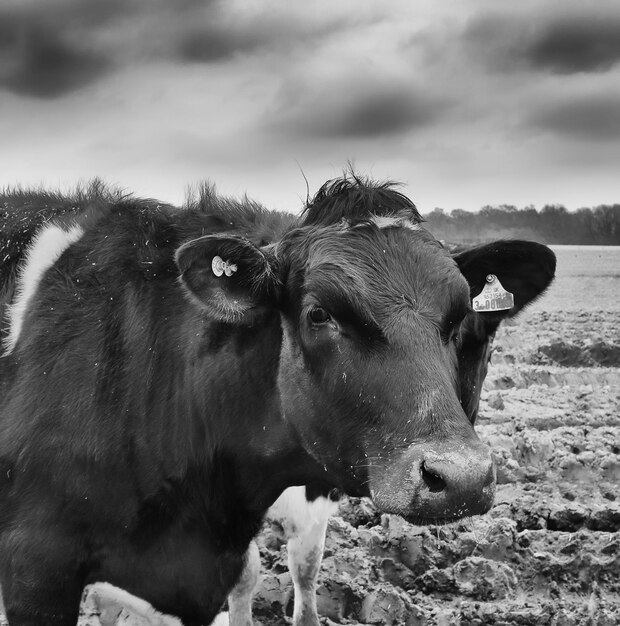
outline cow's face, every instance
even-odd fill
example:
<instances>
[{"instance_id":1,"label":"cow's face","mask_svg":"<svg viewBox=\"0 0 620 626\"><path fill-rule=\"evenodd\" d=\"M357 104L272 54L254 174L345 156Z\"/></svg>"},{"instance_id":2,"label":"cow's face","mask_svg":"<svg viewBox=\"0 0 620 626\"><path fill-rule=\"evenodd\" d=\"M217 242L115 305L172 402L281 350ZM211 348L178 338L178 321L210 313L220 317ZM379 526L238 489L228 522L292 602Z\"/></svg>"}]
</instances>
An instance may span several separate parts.
<instances>
[{"instance_id":1,"label":"cow's face","mask_svg":"<svg viewBox=\"0 0 620 626\"><path fill-rule=\"evenodd\" d=\"M282 321L282 342L278 383L284 419L292 425L303 447L325 471L325 479L338 484L351 494L369 495L382 510L417 519L443 519L484 512L491 506L495 486L493 465L489 449L479 441L460 401L458 340L463 320L471 314L470 297L485 263L455 261L425 230L399 219L307 226L288 233L275 247L260 249L237 237L207 236L183 245L176 255L185 286L207 314L232 324L254 324L258 312L278 311ZM503 273L495 269L505 286L519 267L510 267Z\"/></svg>"},{"instance_id":2,"label":"cow's face","mask_svg":"<svg viewBox=\"0 0 620 626\"><path fill-rule=\"evenodd\" d=\"M407 222L384 220L351 226L338 224L327 228L304 229L289 236L278 248L286 269L282 311L284 335L280 371L280 384L285 417L294 424L306 448L348 492L371 496L383 510L412 517L441 518L486 511L491 504L494 488L494 472L489 450L479 442L459 402L457 351L458 329L469 310L469 285L450 256L426 231Z\"/></svg>"}]
</instances>

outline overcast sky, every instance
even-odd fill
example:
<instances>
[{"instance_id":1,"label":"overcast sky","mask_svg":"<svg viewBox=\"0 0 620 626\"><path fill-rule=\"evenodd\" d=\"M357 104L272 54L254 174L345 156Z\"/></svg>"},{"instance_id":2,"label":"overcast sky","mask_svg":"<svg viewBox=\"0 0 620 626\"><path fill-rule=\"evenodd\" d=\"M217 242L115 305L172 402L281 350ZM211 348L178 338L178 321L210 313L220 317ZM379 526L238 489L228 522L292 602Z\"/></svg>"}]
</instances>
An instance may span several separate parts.
<instances>
[{"instance_id":1,"label":"overcast sky","mask_svg":"<svg viewBox=\"0 0 620 626\"><path fill-rule=\"evenodd\" d=\"M181 202L188 185L209 178L223 194L249 195L270 207L298 211L306 195L305 173L312 193L327 179L339 175L349 161L373 178L402 180L404 190L424 213L436 207L477 209L486 204L530 204L561 203L570 208L620 202L620 2L574 0L505 2L473 0L400 0L377 2L358 0L227 0L1 0L0 5L0 185L42 184L65 189L97 175L139 195Z\"/></svg>"}]
</instances>

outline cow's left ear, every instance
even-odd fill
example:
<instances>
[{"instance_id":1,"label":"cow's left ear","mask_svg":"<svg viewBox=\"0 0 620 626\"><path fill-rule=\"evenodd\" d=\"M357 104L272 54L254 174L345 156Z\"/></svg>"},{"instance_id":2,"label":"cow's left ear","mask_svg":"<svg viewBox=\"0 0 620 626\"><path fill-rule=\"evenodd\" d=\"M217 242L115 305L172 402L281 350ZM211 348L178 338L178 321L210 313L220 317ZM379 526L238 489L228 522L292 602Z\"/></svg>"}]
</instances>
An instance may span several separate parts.
<instances>
[{"instance_id":1,"label":"cow's left ear","mask_svg":"<svg viewBox=\"0 0 620 626\"><path fill-rule=\"evenodd\" d=\"M497 326L504 318L513 316L543 293L554 278L556 263L555 255L548 247L538 243L518 240L504 240L472 248L454 256L455 260L470 286L470 298L472 299L480 294L485 284L488 275L496 275L505 290L514 295L514 305L510 310L482 312L479 314L492 325Z\"/></svg>"},{"instance_id":2,"label":"cow's left ear","mask_svg":"<svg viewBox=\"0 0 620 626\"><path fill-rule=\"evenodd\" d=\"M219 235L207 235L181 245L175 255L175 260L180 272L180 280L193 300L216 320L231 323L245 323L260 309L276 307L278 302L279 282L273 267L275 259L246 239L237 236Z\"/></svg>"}]
</instances>

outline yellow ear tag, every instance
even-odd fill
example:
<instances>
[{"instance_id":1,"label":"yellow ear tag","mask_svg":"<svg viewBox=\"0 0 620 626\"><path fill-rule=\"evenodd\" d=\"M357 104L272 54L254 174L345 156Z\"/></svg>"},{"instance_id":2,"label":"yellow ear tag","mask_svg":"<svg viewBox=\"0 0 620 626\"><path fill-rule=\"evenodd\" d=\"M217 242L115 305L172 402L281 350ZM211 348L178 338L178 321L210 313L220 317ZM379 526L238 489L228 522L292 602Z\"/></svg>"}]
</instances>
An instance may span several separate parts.
<instances>
[{"instance_id":1,"label":"yellow ear tag","mask_svg":"<svg viewBox=\"0 0 620 626\"><path fill-rule=\"evenodd\" d=\"M490 273L486 278L486 282L480 294L473 299L472 303L474 311L481 312L508 310L514 307L514 298L513 294L505 290L497 277Z\"/></svg>"},{"instance_id":2,"label":"yellow ear tag","mask_svg":"<svg viewBox=\"0 0 620 626\"><path fill-rule=\"evenodd\" d=\"M215 276L220 277L224 274L228 277L233 276L231 275L238 270L237 265L231 264L227 261L223 261L222 257L215 256L212 261L212 270Z\"/></svg>"}]
</instances>

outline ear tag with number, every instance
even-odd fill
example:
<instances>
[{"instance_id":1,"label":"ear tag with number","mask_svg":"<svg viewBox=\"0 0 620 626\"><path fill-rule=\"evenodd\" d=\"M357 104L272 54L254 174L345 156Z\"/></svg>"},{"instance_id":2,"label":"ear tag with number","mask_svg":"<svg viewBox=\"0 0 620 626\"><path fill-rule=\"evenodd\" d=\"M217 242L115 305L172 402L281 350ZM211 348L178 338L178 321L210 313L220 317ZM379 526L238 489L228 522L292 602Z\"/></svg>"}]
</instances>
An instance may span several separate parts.
<instances>
[{"instance_id":1,"label":"ear tag with number","mask_svg":"<svg viewBox=\"0 0 620 626\"><path fill-rule=\"evenodd\" d=\"M212 261L212 270L216 277L220 277L224 274L228 277L233 276L231 275L238 270L237 265L231 264L227 261L223 261L222 257L215 256Z\"/></svg>"},{"instance_id":2,"label":"ear tag with number","mask_svg":"<svg viewBox=\"0 0 620 626\"><path fill-rule=\"evenodd\" d=\"M508 310L514 307L514 298L513 294L505 290L497 277L490 273L486 278L486 282L480 294L473 299L472 303L474 311L481 312Z\"/></svg>"}]
</instances>

